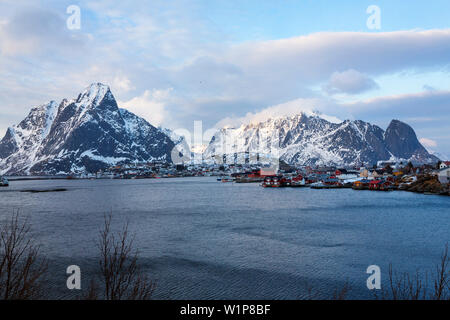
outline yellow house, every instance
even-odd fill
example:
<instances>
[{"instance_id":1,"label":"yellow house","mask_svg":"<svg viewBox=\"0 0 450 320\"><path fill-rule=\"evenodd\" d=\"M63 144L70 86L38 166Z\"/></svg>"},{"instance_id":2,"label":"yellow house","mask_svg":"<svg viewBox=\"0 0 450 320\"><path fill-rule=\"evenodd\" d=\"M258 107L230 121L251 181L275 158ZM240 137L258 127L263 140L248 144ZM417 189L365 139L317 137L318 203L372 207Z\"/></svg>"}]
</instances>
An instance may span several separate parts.
<instances>
[{"instance_id":1,"label":"yellow house","mask_svg":"<svg viewBox=\"0 0 450 320\"><path fill-rule=\"evenodd\" d=\"M362 182L360 181L356 181L353 183L354 187L355 187L359 188L363 186Z\"/></svg>"}]
</instances>

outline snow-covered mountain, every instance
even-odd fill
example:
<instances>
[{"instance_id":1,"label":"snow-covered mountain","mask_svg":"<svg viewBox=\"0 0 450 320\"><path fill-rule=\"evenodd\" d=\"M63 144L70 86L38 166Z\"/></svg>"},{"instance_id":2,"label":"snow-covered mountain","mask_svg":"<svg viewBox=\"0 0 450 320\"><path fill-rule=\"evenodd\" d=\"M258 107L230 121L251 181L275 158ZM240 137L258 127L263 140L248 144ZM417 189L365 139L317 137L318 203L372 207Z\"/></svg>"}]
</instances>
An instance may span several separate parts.
<instances>
[{"instance_id":1,"label":"snow-covered mountain","mask_svg":"<svg viewBox=\"0 0 450 320\"><path fill-rule=\"evenodd\" d=\"M0 175L43 174L51 174L81 172L85 171L94 172L117 164L138 161L164 160L170 162L189 162L199 150L190 150L189 144L184 138L167 129L155 128L145 120L124 109L119 109L115 99L108 86L98 83L89 86L73 100L62 100L58 105L55 101L33 108L27 117L17 125L9 128L0 143ZM302 113L291 117L281 117L254 124L243 125L235 129L222 129L218 131L204 151L202 158L208 162L216 160L224 155L247 154L255 153L278 157L288 163L303 165L337 165L348 166L364 164L373 164L380 160L403 159L417 163L437 162L438 158L430 154L420 143L411 127L397 120L393 120L386 131L375 125L359 120L338 122L313 114Z\"/></svg>"},{"instance_id":2,"label":"snow-covered mountain","mask_svg":"<svg viewBox=\"0 0 450 320\"><path fill-rule=\"evenodd\" d=\"M416 163L429 163L439 161L436 157L429 154L417 139L413 129L406 124L397 120L393 120L386 131L375 125L359 120L353 121L347 120L340 123L331 122L318 115L301 113L295 116L272 119L259 123L244 125L238 128L222 129L214 136L204 154L204 158L208 161L221 159L223 154L259 153L269 156L274 154L286 163L301 165L335 165L339 166L370 165L375 164L380 160L397 160L402 159Z\"/></svg>"},{"instance_id":3,"label":"snow-covered mountain","mask_svg":"<svg viewBox=\"0 0 450 320\"><path fill-rule=\"evenodd\" d=\"M58 104L55 101L33 108L27 117L17 125L9 128L0 143L0 174L45 174L70 173L80 171L94 172L123 162L161 160L171 161L170 155L174 145L171 139L164 133L150 124L145 120L124 109L119 109L115 99L108 86L99 83L95 83L86 88L77 98L69 101L65 99Z\"/></svg>"},{"instance_id":4,"label":"snow-covered mountain","mask_svg":"<svg viewBox=\"0 0 450 320\"><path fill-rule=\"evenodd\" d=\"M173 149L171 154L173 163L178 164L198 164L202 163L203 153L208 145L191 145L192 141L189 132L182 132L182 135L177 134L176 132L166 128L158 127L161 131L171 138L175 145L174 149ZM188 133L187 137L183 135Z\"/></svg>"}]
</instances>

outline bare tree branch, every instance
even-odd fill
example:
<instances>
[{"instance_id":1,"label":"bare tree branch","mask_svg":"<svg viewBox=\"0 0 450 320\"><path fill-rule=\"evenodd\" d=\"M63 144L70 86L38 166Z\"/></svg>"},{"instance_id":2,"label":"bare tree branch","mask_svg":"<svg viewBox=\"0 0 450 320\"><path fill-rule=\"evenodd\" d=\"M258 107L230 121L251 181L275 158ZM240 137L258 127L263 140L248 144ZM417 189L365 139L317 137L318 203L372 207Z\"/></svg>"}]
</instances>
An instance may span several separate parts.
<instances>
[{"instance_id":1,"label":"bare tree branch","mask_svg":"<svg viewBox=\"0 0 450 320\"><path fill-rule=\"evenodd\" d=\"M111 225L112 215L105 216L103 229L100 232L100 236L98 245L100 253L99 265L103 289L103 298L107 300L145 300L150 299L156 285L143 273L142 273L138 264L138 251L133 249L134 237L130 237L128 230L128 223L126 223L121 232L114 234L111 229ZM95 288L95 281L90 286L89 299L96 299L100 297Z\"/></svg>"},{"instance_id":2,"label":"bare tree branch","mask_svg":"<svg viewBox=\"0 0 450 320\"><path fill-rule=\"evenodd\" d=\"M47 259L40 259L40 250L39 246L34 245L30 232L31 227L28 219L21 220L18 212L14 212L10 220L0 227L0 298L6 300L42 299L45 296L42 290L42 283L43 277L47 270Z\"/></svg>"}]
</instances>

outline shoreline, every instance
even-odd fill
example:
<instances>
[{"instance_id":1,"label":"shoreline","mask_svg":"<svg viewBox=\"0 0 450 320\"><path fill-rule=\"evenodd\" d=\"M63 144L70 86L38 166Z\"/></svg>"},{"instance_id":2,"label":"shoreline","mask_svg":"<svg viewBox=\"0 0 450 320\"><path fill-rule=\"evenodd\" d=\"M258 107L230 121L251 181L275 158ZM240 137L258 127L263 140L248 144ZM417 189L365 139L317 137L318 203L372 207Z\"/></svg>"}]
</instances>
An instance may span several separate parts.
<instances>
[{"instance_id":1,"label":"shoreline","mask_svg":"<svg viewBox=\"0 0 450 320\"><path fill-rule=\"evenodd\" d=\"M40 177L36 176L29 177L25 176L21 177L9 177L5 176L10 182L13 181L29 181L44 180L42 181L49 180L71 180L66 177L62 177L44 176Z\"/></svg>"},{"instance_id":2,"label":"shoreline","mask_svg":"<svg viewBox=\"0 0 450 320\"><path fill-rule=\"evenodd\" d=\"M190 178L194 177L201 178L214 178L214 176L181 176L159 177L157 178L153 177L134 179L114 178L116 179L102 178L75 178L68 176L31 176L29 177L25 176L20 177L11 177L7 179L11 182L20 181L41 181L64 180L145 180L177 178ZM415 190L411 190L411 188L397 188L388 191L402 191L420 194L427 195L450 196L450 192L445 193L441 193L429 191L420 191L419 192L420 188L415 188ZM370 191L387 192L387 190L371 190L368 188L361 188L361 189L349 187L323 188L314 188L306 184L305 188L309 188L317 190L328 189L352 189L356 191ZM230 183L247 184L255 184L253 182L234 181Z\"/></svg>"}]
</instances>

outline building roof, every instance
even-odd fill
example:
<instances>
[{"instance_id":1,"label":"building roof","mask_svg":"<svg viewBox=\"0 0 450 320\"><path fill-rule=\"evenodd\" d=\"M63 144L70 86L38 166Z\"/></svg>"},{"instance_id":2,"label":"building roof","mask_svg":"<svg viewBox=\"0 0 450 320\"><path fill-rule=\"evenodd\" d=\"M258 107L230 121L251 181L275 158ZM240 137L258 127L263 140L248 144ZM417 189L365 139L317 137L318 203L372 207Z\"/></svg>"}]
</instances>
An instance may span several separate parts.
<instances>
[{"instance_id":1,"label":"building roof","mask_svg":"<svg viewBox=\"0 0 450 320\"><path fill-rule=\"evenodd\" d=\"M271 168L261 168L260 171L260 175L263 176L274 176L275 174L275 170Z\"/></svg>"}]
</instances>

